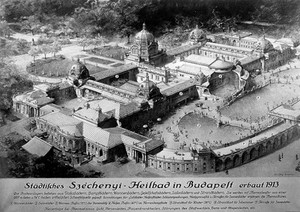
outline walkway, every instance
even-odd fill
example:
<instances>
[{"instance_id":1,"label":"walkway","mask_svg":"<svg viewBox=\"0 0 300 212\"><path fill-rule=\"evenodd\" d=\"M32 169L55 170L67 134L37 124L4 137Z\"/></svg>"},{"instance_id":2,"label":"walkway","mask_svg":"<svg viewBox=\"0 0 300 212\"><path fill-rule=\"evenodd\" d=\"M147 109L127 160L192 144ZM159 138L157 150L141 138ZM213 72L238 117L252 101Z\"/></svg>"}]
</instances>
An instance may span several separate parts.
<instances>
[{"instance_id":1,"label":"walkway","mask_svg":"<svg viewBox=\"0 0 300 212\"><path fill-rule=\"evenodd\" d=\"M82 47L76 44L70 44L72 45L68 45L62 46L62 50L57 53L57 55L63 55L67 58L73 61L75 57L79 55L86 55L86 57L96 57L105 60L111 61L112 63L108 65L100 63L91 62L87 62L92 64L103 68L110 69L115 68L112 66L118 63L124 64L124 62L111 58L109 58L101 56L89 54L82 50ZM19 55L10 57L13 63L17 66L19 71L24 74L28 75L26 68L33 60L33 57L27 54L22 54L24 55ZM53 83L57 83L61 82L62 78L50 78L32 75L29 75L32 80L35 80L43 82ZM32 35L16 33L12 37L23 39L23 38L27 40L29 42L31 42L33 37L36 41L40 35L36 35L32 36ZM41 54L36 57L36 59L40 59L44 58L44 54ZM46 55L49 57L51 54ZM122 46L122 43L118 45Z\"/></svg>"}]
</instances>

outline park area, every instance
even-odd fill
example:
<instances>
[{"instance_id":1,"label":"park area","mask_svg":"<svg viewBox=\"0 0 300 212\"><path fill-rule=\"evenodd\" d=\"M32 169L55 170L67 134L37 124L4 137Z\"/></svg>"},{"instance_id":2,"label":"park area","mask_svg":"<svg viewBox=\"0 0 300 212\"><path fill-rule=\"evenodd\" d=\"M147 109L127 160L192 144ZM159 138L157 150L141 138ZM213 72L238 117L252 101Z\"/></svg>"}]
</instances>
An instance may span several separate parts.
<instances>
[{"instance_id":1,"label":"park area","mask_svg":"<svg viewBox=\"0 0 300 212\"><path fill-rule=\"evenodd\" d=\"M88 53L100 56L116 59L122 61L123 61L125 53L129 52L128 51L127 49L119 46L102 46L104 47L99 47L89 50L88 49Z\"/></svg>"},{"instance_id":2,"label":"park area","mask_svg":"<svg viewBox=\"0 0 300 212\"><path fill-rule=\"evenodd\" d=\"M28 73L35 75L44 77L57 78L62 78L67 76L69 71L74 64L76 64L76 61L73 61L69 59L62 57L56 57L54 58L40 59L35 61L35 63L31 63L27 68ZM86 66L90 73L91 74L106 70L106 68L101 67L88 64L86 64Z\"/></svg>"}]
</instances>

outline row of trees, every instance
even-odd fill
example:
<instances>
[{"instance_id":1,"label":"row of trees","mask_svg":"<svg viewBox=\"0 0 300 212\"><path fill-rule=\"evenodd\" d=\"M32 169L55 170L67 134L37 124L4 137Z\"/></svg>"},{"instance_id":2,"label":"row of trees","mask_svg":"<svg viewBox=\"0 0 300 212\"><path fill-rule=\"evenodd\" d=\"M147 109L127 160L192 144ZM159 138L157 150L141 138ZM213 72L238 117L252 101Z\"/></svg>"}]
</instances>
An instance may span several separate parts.
<instances>
[{"instance_id":1,"label":"row of trees","mask_svg":"<svg viewBox=\"0 0 300 212\"><path fill-rule=\"evenodd\" d=\"M99 33L103 35L109 35L118 34L127 38L141 28L142 23L146 22L149 29L158 34L180 26L184 29L192 28L197 24L201 24L210 30L223 30L234 26L237 21L249 20L256 21L264 21L274 23L287 24L299 23L300 19L300 5L298 0L212 0L208 1L190 0L105 0L74 0L70 1L60 0L1 0L0 15L9 22L20 22L22 29L30 31L34 33L39 31L46 32L64 31L82 36L96 35Z\"/></svg>"},{"instance_id":2,"label":"row of trees","mask_svg":"<svg viewBox=\"0 0 300 212\"><path fill-rule=\"evenodd\" d=\"M40 54L43 54L45 59L47 58L47 54L52 53L55 58L57 51L58 53L61 49L61 46L59 42L58 41L54 41L52 44L48 44L46 43L39 45L33 45L29 51L28 54L32 56L33 57L33 61L35 62L35 58Z\"/></svg>"},{"instance_id":3,"label":"row of trees","mask_svg":"<svg viewBox=\"0 0 300 212\"><path fill-rule=\"evenodd\" d=\"M99 46L104 46L108 41L109 40L102 36L97 36L97 37L90 39L92 38L89 38L85 37L80 40L79 39L78 45L79 43L80 47L81 45L84 51L86 47L94 46L92 47L97 48Z\"/></svg>"},{"instance_id":4,"label":"row of trees","mask_svg":"<svg viewBox=\"0 0 300 212\"><path fill-rule=\"evenodd\" d=\"M239 21L261 21L279 24L295 24L298 26L300 22L300 4L298 0L211 0L207 1L191 0L105 0L74 0L70 1L60 0L1 0L0 15L9 22L16 22L20 23L19 28L34 33L59 33L70 34L82 37L93 37L99 34L110 37L113 35L118 35L128 38L137 31L141 29L142 23L146 22L148 29L157 35L168 32L173 29L180 26L183 30L194 28L197 23L210 31L222 31L234 29Z\"/></svg>"}]
</instances>

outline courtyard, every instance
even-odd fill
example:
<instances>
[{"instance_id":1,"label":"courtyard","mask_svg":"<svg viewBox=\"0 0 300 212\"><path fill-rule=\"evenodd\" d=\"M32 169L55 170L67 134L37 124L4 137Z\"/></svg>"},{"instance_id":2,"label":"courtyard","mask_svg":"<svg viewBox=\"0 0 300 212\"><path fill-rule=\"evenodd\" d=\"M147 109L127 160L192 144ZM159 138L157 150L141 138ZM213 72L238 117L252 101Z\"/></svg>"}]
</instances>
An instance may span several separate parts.
<instances>
[{"instance_id":1,"label":"courtyard","mask_svg":"<svg viewBox=\"0 0 300 212\"><path fill-rule=\"evenodd\" d=\"M217 148L246 137L253 134L252 130L259 131L266 127L271 125L274 118L267 115L268 111L282 104L289 104L297 99L300 92L300 88L298 81L298 72L296 69L273 74L272 79L277 82L256 90L237 100L232 104L222 108L219 112L213 107L197 107L197 102L193 102L183 106L176 110L177 111L160 124L155 125L150 131L149 135L155 138L159 138L164 140L167 148L185 151L189 151L192 145L200 145L204 148ZM289 78L293 78L293 83L283 83L281 78ZM221 120L223 124L217 126L217 120ZM281 83L277 83L279 78ZM209 103L204 105L211 105Z\"/></svg>"},{"instance_id":2,"label":"courtyard","mask_svg":"<svg viewBox=\"0 0 300 212\"><path fill-rule=\"evenodd\" d=\"M278 106L283 103L287 103L294 98L296 98L300 92L300 89L299 85L291 84L272 84L257 90L239 99L229 106L221 109L221 114L231 118L232 119L241 119L245 120L250 123L255 122L261 122L268 119L267 112L271 109Z\"/></svg>"}]
</instances>

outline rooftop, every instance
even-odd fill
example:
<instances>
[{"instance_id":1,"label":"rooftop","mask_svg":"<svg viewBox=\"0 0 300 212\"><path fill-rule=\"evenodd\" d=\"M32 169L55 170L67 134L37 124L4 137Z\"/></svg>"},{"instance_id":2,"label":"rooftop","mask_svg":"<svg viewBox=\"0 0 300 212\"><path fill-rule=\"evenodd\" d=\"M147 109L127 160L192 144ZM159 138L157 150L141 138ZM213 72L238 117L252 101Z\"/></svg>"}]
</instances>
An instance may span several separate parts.
<instances>
[{"instance_id":1,"label":"rooftop","mask_svg":"<svg viewBox=\"0 0 300 212\"><path fill-rule=\"evenodd\" d=\"M41 111L44 111L45 115L46 114L54 112L57 112L61 110L54 104L48 104L40 108Z\"/></svg>"},{"instance_id":2,"label":"rooftop","mask_svg":"<svg viewBox=\"0 0 300 212\"><path fill-rule=\"evenodd\" d=\"M108 148L112 148L119 145L123 143L120 135L111 133L108 131L92 125L87 123L83 123L83 136L88 140L97 144L99 144Z\"/></svg>"},{"instance_id":3,"label":"rooftop","mask_svg":"<svg viewBox=\"0 0 300 212\"><path fill-rule=\"evenodd\" d=\"M239 51L252 52L252 49L242 47L232 46L223 44L208 42L205 44L205 48L207 46L213 46L222 48L238 50Z\"/></svg>"},{"instance_id":4,"label":"rooftop","mask_svg":"<svg viewBox=\"0 0 300 212\"><path fill-rule=\"evenodd\" d=\"M146 152L152 151L153 150L165 144L164 143L162 140L160 140L148 139L148 140L141 142L135 145L137 145L137 146L142 148L145 149Z\"/></svg>"},{"instance_id":5,"label":"rooftop","mask_svg":"<svg viewBox=\"0 0 300 212\"><path fill-rule=\"evenodd\" d=\"M195 86L195 84L194 80L187 80L181 79L177 79L173 81L166 84L167 83L162 82L157 84L157 86L160 90L163 95L170 96L177 93L185 90L188 88Z\"/></svg>"},{"instance_id":6,"label":"rooftop","mask_svg":"<svg viewBox=\"0 0 300 212\"><path fill-rule=\"evenodd\" d=\"M21 147L31 154L36 155L40 157L42 157L48 154L48 152L54 147L45 141L35 136L34 138L33 138L24 145Z\"/></svg>"},{"instance_id":7,"label":"rooftop","mask_svg":"<svg viewBox=\"0 0 300 212\"><path fill-rule=\"evenodd\" d=\"M171 55L176 56L178 54L180 54L187 51L192 49L197 48L200 46L201 46L201 44L198 44L194 45L184 45L173 49L167 50L167 54L173 56Z\"/></svg>"},{"instance_id":8,"label":"rooftop","mask_svg":"<svg viewBox=\"0 0 300 212\"><path fill-rule=\"evenodd\" d=\"M125 83L118 88L120 88L124 90L130 91L131 92L136 93L139 88L139 83L133 81L129 81Z\"/></svg>"},{"instance_id":9,"label":"rooftop","mask_svg":"<svg viewBox=\"0 0 300 212\"><path fill-rule=\"evenodd\" d=\"M185 63L179 68L179 71L183 71L182 72L194 75L199 75L201 71L205 76L210 76L210 75L215 72L214 71L209 69L209 67L204 66L200 65Z\"/></svg>"},{"instance_id":10,"label":"rooftop","mask_svg":"<svg viewBox=\"0 0 300 212\"><path fill-rule=\"evenodd\" d=\"M208 66L213 63L216 59L216 58L207 57L195 54L192 54L190 55L184 59L187 62L194 63L200 65Z\"/></svg>"},{"instance_id":11,"label":"rooftop","mask_svg":"<svg viewBox=\"0 0 300 212\"><path fill-rule=\"evenodd\" d=\"M100 123L101 122L110 117L102 112L99 114L100 113L96 109L84 107L84 108L77 110L73 115L74 117L78 116L77 117L85 119L97 124L99 120Z\"/></svg>"},{"instance_id":12,"label":"rooftop","mask_svg":"<svg viewBox=\"0 0 300 212\"><path fill-rule=\"evenodd\" d=\"M184 152L176 150L170 149L166 149L166 148L164 149L160 152L157 154L156 155L157 157L162 158L170 159L181 160L191 160L193 159L192 154L191 152Z\"/></svg>"},{"instance_id":13,"label":"rooftop","mask_svg":"<svg viewBox=\"0 0 300 212\"><path fill-rule=\"evenodd\" d=\"M215 60L211 65L210 63L209 68L217 70L227 70L232 68L233 67L233 63L229 62L219 59Z\"/></svg>"},{"instance_id":14,"label":"rooftop","mask_svg":"<svg viewBox=\"0 0 300 212\"><path fill-rule=\"evenodd\" d=\"M249 64L250 63L256 61L261 57L257 56L250 56L248 57L247 57L240 59L241 65Z\"/></svg>"},{"instance_id":15,"label":"rooftop","mask_svg":"<svg viewBox=\"0 0 300 212\"><path fill-rule=\"evenodd\" d=\"M290 128L291 126L292 125L288 123L284 123L280 125L278 125L267 130L262 133L258 134L256 137L250 138L246 140L242 141L238 143L227 147L223 147L218 149L213 150L213 151L216 155L221 156L228 155L232 153L237 152L248 147L268 138L272 137L272 136L284 131Z\"/></svg>"},{"instance_id":16,"label":"rooftop","mask_svg":"<svg viewBox=\"0 0 300 212\"><path fill-rule=\"evenodd\" d=\"M50 87L50 85L46 84L38 84L33 86L34 88L34 90L40 90L44 92L47 92Z\"/></svg>"},{"instance_id":17,"label":"rooftop","mask_svg":"<svg viewBox=\"0 0 300 212\"><path fill-rule=\"evenodd\" d=\"M59 127L62 131L73 136L79 137L82 136L82 121L77 120L77 119L70 116L64 114L60 112L53 112L40 117L38 118L40 119L50 123L51 125Z\"/></svg>"},{"instance_id":18,"label":"rooftop","mask_svg":"<svg viewBox=\"0 0 300 212\"><path fill-rule=\"evenodd\" d=\"M43 106L50 103L54 101L54 99L49 97L48 96L46 93L41 90L36 90L27 93L16 96L14 98L15 101L27 102L27 103L38 106Z\"/></svg>"},{"instance_id":19,"label":"rooftop","mask_svg":"<svg viewBox=\"0 0 300 212\"><path fill-rule=\"evenodd\" d=\"M97 81L110 77L120 74L124 72L134 69L138 67L134 64L130 64L132 63L128 64L127 64L117 67L103 71L101 71L91 75L91 76L95 77L96 81Z\"/></svg>"}]
</instances>

